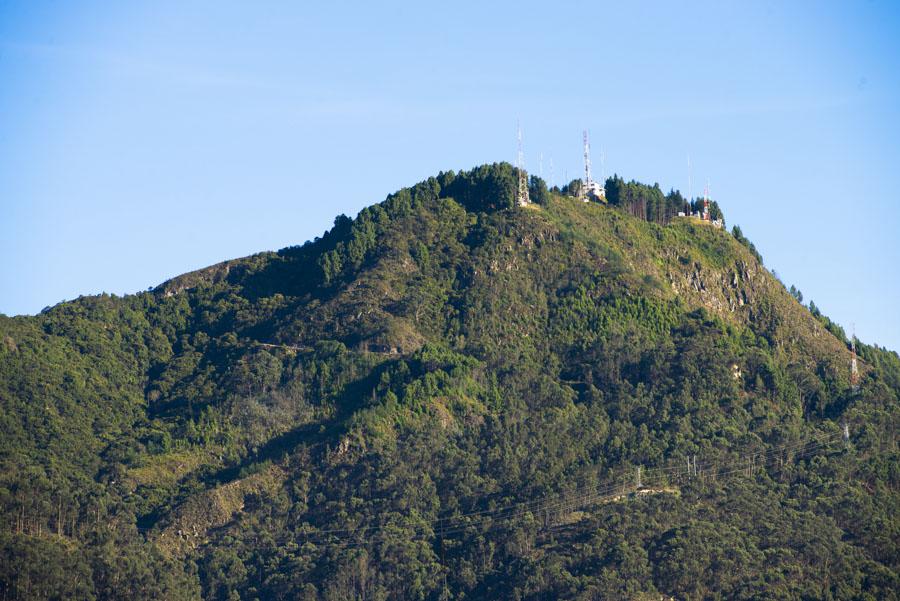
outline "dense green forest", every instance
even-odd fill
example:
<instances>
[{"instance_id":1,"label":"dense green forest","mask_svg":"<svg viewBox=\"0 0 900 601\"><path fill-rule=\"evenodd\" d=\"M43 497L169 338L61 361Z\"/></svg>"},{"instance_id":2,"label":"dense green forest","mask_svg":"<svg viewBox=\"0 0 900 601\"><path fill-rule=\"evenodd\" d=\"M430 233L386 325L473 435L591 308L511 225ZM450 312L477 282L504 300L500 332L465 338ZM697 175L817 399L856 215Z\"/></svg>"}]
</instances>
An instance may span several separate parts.
<instances>
[{"instance_id":1,"label":"dense green forest","mask_svg":"<svg viewBox=\"0 0 900 601\"><path fill-rule=\"evenodd\" d=\"M93 296L59 304L33 317L0 318L0 599L670 599L894 599L900 596L900 470L896 433L900 412L900 356L883 348L858 343L860 385L850 385L850 343L842 329L775 278L739 227L730 233L694 219L671 219L687 201L679 193L613 178L607 181L607 204L581 202L530 177L531 206L515 207L516 169L504 163L439 174L363 210L353 219L341 215L322 237L298 246L224 262L128 297Z\"/></svg>"}]
</instances>

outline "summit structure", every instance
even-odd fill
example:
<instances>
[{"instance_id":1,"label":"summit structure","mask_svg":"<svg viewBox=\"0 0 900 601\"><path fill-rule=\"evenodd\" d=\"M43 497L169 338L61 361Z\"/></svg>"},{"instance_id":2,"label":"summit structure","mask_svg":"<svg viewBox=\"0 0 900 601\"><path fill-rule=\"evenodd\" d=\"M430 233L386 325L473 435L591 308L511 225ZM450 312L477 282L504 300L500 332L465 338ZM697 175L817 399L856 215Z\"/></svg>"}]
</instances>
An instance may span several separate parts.
<instances>
[{"instance_id":1,"label":"summit structure","mask_svg":"<svg viewBox=\"0 0 900 601\"><path fill-rule=\"evenodd\" d=\"M583 136L584 177L582 181L581 192L581 197L584 202L588 202L592 200L605 200L605 191L602 183L594 181L592 177L591 170L590 145L589 132L584 129Z\"/></svg>"}]
</instances>

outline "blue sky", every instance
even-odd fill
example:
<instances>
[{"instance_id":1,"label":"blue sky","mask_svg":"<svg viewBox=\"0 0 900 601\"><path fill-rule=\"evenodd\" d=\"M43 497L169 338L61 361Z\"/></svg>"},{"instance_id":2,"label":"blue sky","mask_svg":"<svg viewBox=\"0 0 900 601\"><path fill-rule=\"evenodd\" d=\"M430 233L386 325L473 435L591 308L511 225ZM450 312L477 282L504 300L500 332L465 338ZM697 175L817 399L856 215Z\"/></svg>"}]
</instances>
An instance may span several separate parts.
<instances>
[{"instance_id":1,"label":"blue sky","mask_svg":"<svg viewBox=\"0 0 900 601\"><path fill-rule=\"evenodd\" d=\"M614 3L397 3L49 2L0 2L0 313L25 314L82 294L137 292L180 273L229 258L300 243L327 230L337 213L353 214L395 190L441 171L514 158L516 119L523 124L528 167L549 177L552 158L556 183L581 173L581 129L591 130L596 173L602 147L606 172L686 191L690 155L697 195L707 177L729 223L738 223L786 283L796 285L845 328L855 323L859 338L900 350L900 242L900 10L890 2Z\"/></svg>"}]
</instances>

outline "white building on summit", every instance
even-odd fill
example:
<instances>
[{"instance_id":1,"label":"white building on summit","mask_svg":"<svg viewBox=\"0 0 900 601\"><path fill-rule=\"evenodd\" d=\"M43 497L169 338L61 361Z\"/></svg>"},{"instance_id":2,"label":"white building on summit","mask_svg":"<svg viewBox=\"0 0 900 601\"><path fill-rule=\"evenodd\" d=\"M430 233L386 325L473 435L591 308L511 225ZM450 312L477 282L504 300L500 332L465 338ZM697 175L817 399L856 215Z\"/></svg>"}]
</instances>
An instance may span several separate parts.
<instances>
[{"instance_id":1,"label":"white building on summit","mask_svg":"<svg viewBox=\"0 0 900 601\"><path fill-rule=\"evenodd\" d=\"M602 184L594 180L590 180L585 185L583 182L583 193L585 196L584 200L587 201L592 199L597 200L601 200L605 199L605 190Z\"/></svg>"}]
</instances>

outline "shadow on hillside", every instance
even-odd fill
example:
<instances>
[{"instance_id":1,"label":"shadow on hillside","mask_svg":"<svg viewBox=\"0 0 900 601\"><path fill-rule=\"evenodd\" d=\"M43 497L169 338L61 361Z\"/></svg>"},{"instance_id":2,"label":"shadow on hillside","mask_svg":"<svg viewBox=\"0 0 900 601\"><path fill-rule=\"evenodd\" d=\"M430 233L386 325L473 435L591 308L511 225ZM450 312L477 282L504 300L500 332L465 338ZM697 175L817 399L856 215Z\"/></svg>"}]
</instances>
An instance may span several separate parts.
<instances>
[{"instance_id":1,"label":"shadow on hillside","mask_svg":"<svg viewBox=\"0 0 900 601\"><path fill-rule=\"evenodd\" d=\"M276 436L257 448L256 452L250 454L238 463L208 475L200 481L207 486L215 486L225 484L241 477L257 465L269 461L276 461L293 451L300 443L312 447L317 447L318 452L325 452L328 441L334 441L347 431L347 420L357 411L365 406L374 387L380 378L385 365L381 365L367 376L346 385L344 389L335 401L336 413L329 421L302 425Z\"/></svg>"},{"instance_id":2,"label":"shadow on hillside","mask_svg":"<svg viewBox=\"0 0 900 601\"><path fill-rule=\"evenodd\" d=\"M179 483L181 491L191 490L190 494L201 492L195 487L199 483L204 491L248 476L265 468L267 462L277 462L303 444L316 453L323 454L328 451L329 443L336 442L347 430L349 417L372 402L372 391L380 380L383 372L401 358L379 364L369 375L347 384L334 401L336 409L335 413L328 421L300 425L270 439L237 463L212 471L202 468L185 476ZM154 528L170 507L163 504L153 511L138 518L138 526L144 529Z\"/></svg>"},{"instance_id":3,"label":"shadow on hillside","mask_svg":"<svg viewBox=\"0 0 900 601\"><path fill-rule=\"evenodd\" d=\"M380 380L383 372L397 360L385 362L374 369L367 376L348 383L334 401L336 409L335 413L328 421L302 425L287 431L269 440L239 462L201 478L201 482L208 485L221 485L239 478L242 471L250 470L255 464L278 460L295 449L300 444L318 448L319 453L327 450L324 445L330 441L336 441L347 429L347 420L366 405L372 403L372 391Z\"/></svg>"}]
</instances>

